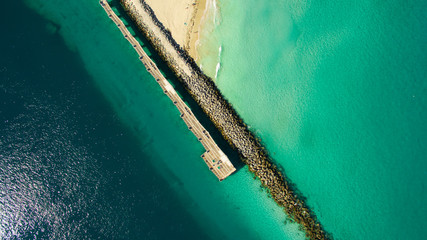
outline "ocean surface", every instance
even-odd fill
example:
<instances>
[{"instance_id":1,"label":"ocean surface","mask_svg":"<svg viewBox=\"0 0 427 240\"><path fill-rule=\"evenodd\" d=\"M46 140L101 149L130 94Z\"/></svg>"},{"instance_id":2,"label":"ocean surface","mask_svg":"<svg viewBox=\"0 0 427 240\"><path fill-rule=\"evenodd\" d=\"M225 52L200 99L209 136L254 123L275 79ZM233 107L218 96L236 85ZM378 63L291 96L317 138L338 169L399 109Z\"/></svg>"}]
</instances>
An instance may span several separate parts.
<instances>
[{"instance_id":1,"label":"ocean surface","mask_svg":"<svg viewBox=\"0 0 427 240\"><path fill-rule=\"evenodd\" d=\"M337 239L427 239L427 124L427 54L426 1L375 1L371 0L353 1L299 1L220 0L216 5L210 3L210 16L205 22L206 26L201 34L199 65L213 78L224 95L233 105L244 120L260 138L275 161L306 198L308 205L312 208L327 231Z\"/></svg>"},{"instance_id":2,"label":"ocean surface","mask_svg":"<svg viewBox=\"0 0 427 240\"><path fill-rule=\"evenodd\" d=\"M4 2L2 6L1 23L3 33L0 48L0 239L303 239L304 235L296 224L290 223L283 212L272 200L238 159L230 158L239 168L236 173L220 183L207 167L200 156L204 149L181 120L178 111L139 61L137 55L96 1L29 0Z\"/></svg>"}]
</instances>

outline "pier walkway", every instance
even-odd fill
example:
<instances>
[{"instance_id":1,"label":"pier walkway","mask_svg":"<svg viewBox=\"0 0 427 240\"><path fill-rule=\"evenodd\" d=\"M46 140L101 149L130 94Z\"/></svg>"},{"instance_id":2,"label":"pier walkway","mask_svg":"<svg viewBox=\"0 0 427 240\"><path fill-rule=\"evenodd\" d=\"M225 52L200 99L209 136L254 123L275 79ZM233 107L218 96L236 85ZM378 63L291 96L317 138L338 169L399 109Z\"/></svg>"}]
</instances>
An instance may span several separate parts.
<instances>
[{"instance_id":1,"label":"pier walkway","mask_svg":"<svg viewBox=\"0 0 427 240\"><path fill-rule=\"evenodd\" d=\"M163 90L166 95L170 98L181 114L181 117L188 127L189 130L195 135L206 150L206 152L201 156L210 169L217 177L221 181L230 175L236 170L228 158L217 145L208 132L200 123L194 115L191 110L183 101L172 86L161 73L154 62L147 55L139 43L133 36L112 9L106 0L101 0L100 3L108 15L120 30L125 38L128 40L138 54L141 61L145 66L149 73L152 75Z\"/></svg>"}]
</instances>

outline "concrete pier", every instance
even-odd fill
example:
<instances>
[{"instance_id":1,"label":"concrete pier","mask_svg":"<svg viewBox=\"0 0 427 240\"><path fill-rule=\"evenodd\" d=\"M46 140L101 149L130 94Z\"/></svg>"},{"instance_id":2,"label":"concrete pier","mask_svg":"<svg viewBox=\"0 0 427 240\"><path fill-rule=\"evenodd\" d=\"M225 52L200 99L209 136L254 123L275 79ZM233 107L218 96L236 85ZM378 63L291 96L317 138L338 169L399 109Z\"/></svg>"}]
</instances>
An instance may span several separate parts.
<instances>
[{"instance_id":1,"label":"concrete pier","mask_svg":"<svg viewBox=\"0 0 427 240\"><path fill-rule=\"evenodd\" d=\"M119 17L113 11L107 1L101 0L100 3L110 18L116 25L138 54L140 60L144 65L148 71L154 78L160 86L165 94L167 95L178 109L181 114L181 117L188 127L189 130L195 135L206 151L202 156L203 159L209 168L216 176L221 181L222 181L236 170L228 158L217 145L208 132L200 123L194 115L191 110L184 102L177 93L173 87L161 73L154 62L150 59L143 49L140 44L128 30Z\"/></svg>"}]
</instances>

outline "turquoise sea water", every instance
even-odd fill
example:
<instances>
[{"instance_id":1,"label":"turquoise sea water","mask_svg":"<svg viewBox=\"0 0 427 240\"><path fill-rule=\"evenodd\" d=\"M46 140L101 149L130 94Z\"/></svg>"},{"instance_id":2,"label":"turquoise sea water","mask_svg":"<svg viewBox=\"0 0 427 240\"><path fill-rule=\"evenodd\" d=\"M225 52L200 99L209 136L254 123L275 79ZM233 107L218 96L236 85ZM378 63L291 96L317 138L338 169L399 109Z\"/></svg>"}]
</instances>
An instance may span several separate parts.
<instances>
[{"instance_id":1,"label":"turquoise sea water","mask_svg":"<svg viewBox=\"0 0 427 240\"><path fill-rule=\"evenodd\" d=\"M1 238L44 238L207 239L302 239L302 235L293 224L283 224L287 218L252 178L245 167L222 183L218 183L201 160L202 147L181 122L178 112L138 61L137 56L96 1L27 0L32 12L19 1L7 3L1 21L8 34L1 39L0 180ZM426 126L426 66L425 2L384 2L362 1L345 3L312 1L220 1L218 5L217 26L208 34L210 42L204 44L212 58L204 56L205 65L214 75L218 59L222 59L216 83L245 120L261 138L276 161L304 195L326 229L337 239L424 239L426 235ZM215 52L222 45L221 55Z\"/></svg>"},{"instance_id":2,"label":"turquoise sea water","mask_svg":"<svg viewBox=\"0 0 427 240\"><path fill-rule=\"evenodd\" d=\"M2 25L8 34L1 41L1 94L0 153L1 159L0 238L11 239L181 239L304 239L296 224L286 223L286 217L244 167L220 184L200 157L204 149L181 120L178 111L138 60L137 55L96 1L31 0L26 2L14 1L2 6L8 10L2 17Z\"/></svg>"},{"instance_id":3,"label":"turquoise sea water","mask_svg":"<svg viewBox=\"0 0 427 240\"><path fill-rule=\"evenodd\" d=\"M327 231L337 239L426 239L427 233L426 183L427 179L427 66L426 1L288 1L220 0L218 4L220 23L212 28L213 21L209 21L210 26L202 34L200 63L213 78L219 58L221 67L218 72L216 83L253 131L261 138L277 164L284 168L287 175L307 199L307 203L315 212ZM221 53L211 51L221 48Z\"/></svg>"}]
</instances>

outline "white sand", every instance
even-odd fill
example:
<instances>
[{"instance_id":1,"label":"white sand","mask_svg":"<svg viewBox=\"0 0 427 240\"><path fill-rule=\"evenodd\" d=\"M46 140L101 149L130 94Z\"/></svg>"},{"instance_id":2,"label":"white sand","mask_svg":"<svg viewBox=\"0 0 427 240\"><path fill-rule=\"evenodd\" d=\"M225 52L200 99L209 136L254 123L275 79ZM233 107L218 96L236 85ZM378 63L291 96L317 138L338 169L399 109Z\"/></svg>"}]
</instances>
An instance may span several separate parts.
<instances>
[{"instance_id":1,"label":"white sand","mask_svg":"<svg viewBox=\"0 0 427 240\"><path fill-rule=\"evenodd\" d=\"M160 22L171 32L172 36L179 45L188 51L191 57L197 60L196 45L198 37L198 32L200 24L200 21L203 15L206 0L144 0L152 8Z\"/></svg>"}]
</instances>

